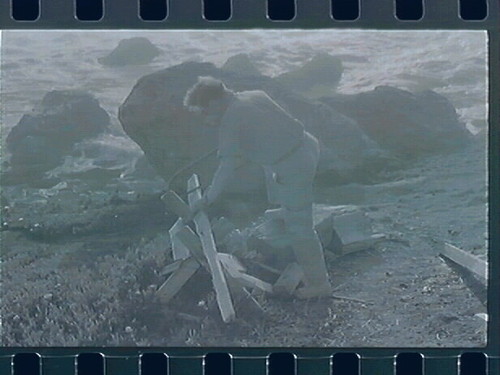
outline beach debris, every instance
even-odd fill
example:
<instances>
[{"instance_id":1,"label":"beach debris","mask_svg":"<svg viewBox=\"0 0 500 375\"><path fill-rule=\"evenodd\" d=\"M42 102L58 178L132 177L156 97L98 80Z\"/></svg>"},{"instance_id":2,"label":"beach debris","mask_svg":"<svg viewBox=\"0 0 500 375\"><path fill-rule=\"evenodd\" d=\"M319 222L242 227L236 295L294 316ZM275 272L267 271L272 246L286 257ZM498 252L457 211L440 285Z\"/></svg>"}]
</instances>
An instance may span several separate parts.
<instances>
[{"instance_id":1,"label":"beach debris","mask_svg":"<svg viewBox=\"0 0 500 375\"><path fill-rule=\"evenodd\" d=\"M377 233L373 233L370 220L363 211L356 206L350 205L335 206L321 205L314 205L313 210L313 220L315 229L325 250L329 250L337 256L368 249L386 238L385 234ZM262 219L251 232L253 237L250 241L256 239L263 242L269 246L276 249L283 249L290 245L288 236L286 234L284 221L282 217L279 209L275 210L267 210Z\"/></svg>"},{"instance_id":2,"label":"beach debris","mask_svg":"<svg viewBox=\"0 0 500 375\"><path fill-rule=\"evenodd\" d=\"M385 235L380 233L374 234L371 225L369 218L361 211L354 211L356 212L342 214L337 216L332 216L334 236L339 240L341 248L338 252L339 252L343 255L362 250L365 250L371 247L378 242L385 239Z\"/></svg>"},{"instance_id":3,"label":"beach debris","mask_svg":"<svg viewBox=\"0 0 500 375\"><path fill-rule=\"evenodd\" d=\"M157 291L157 295L158 295L161 301L165 303L171 300L181 289L188 280L193 276L200 266L198 262L193 258L189 258L183 259L178 269L174 271L168 279L161 285Z\"/></svg>"},{"instance_id":4,"label":"beach debris","mask_svg":"<svg viewBox=\"0 0 500 375\"><path fill-rule=\"evenodd\" d=\"M455 246L448 243L444 243L443 249L440 256L455 263L462 267L462 268L475 275L478 280L484 285L487 285L488 275L488 263L485 261Z\"/></svg>"},{"instance_id":5,"label":"beach debris","mask_svg":"<svg viewBox=\"0 0 500 375\"><path fill-rule=\"evenodd\" d=\"M295 290L303 279L303 272L301 268L297 263L293 262L287 266L273 286L273 289L276 294L285 294L292 295Z\"/></svg>"},{"instance_id":6,"label":"beach debris","mask_svg":"<svg viewBox=\"0 0 500 375\"><path fill-rule=\"evenodd\" d=\"M200 210L193 218L190 207L202 198L202 189L197 175L193 174L187 183L187 194L189 205L178 195L171 191L161 196L167 210L180 216L168 231L172 250L173 262L165 266L160 273L168 278L157 291L159 298L167 304L200 268L211 274L212 286L223 322L229 323L236 318L236 314L247 315L249 311L260 314L265 311L255 298L255 293L283 295L292 295L303 281L303 271L295 261L290 261L277 268L261 262L262 257L252 253L266 255L266 245L268 253L278 255L282 262L287 260L283 249L291 246L284 230L283 210L279 209L267 210L259 220L241 231L230 221L224 217L215 218L210 222L206 213ZM369 219L359 207L350 205L342 206L314 205L313 211L314 225L325 248L330 250L336 257L369 248L386 236L380 234L374 234ZM236 235L238 239L237 251L230 245ZM254 272L259 272L258 276L250 274L249 267ZM365 303L364 301L349 299L356 302ZM347 300L347 296L337 298Z\"/></svg>"}]
</instances>

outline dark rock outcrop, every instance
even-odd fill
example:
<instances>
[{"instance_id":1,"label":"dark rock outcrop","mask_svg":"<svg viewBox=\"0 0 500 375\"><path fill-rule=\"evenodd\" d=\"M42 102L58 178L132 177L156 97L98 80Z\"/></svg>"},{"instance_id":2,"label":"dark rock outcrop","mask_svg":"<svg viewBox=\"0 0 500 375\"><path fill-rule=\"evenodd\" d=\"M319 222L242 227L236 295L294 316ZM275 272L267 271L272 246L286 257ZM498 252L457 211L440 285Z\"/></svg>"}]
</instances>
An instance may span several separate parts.
<instances>
[{"instance_id":1,"label":"dark rock outcrop","mask_svg":"<svg viewBox=\"0 0 500 375\"><path fill-rule=\"evenodd\" d=\"M223 70L234 73L244 75L256 76L260 76L261 74L250 58L247 54L242 53L242 54L235 55L229 58L222 67Z\"/></svg>"},{"instance_id":2,"label":"dark rock outcrop","mask_svg":"<svg viewBox=\"0 0 500 375\"><path fill-rule=\"evenodd\" d=\"M73 90L64 90L62 91L53 91L46 94L38 107L34 109L32 113L24 115L17 125L13 127L6 140L7 148L11 155L10 162L9 182L33 181L41 178L43 174L61 164L65 156L71 153L75 144L83 140L94 137L108 129L110 120L109 116L94 97L85 92Z\"/></svg>"},{"instance_id":3,"label":"dark rock outcrop","mask_svg":"<svg viewBox=\"0 0 500 375\"><path fill-rule=\"evenodd\" d=\"M343 71L343 66L342 61L339 57L332 56L326 53L320 53L315 56L309 61L299 68L282 74L276 77L276 81L292 89L303 93L308 91L317 85L328 86L334 88L337 86L341 78Z\"/></svg>"},{"instance_id":4,"label":"dark rock outcrop","mask_svg":"<svg viewBox=\"0 0 500 375\"><path fill-rule=\"evenodd\" d=\"M338 168L346 172L352 171L364 165L367 160L372 160L380 151L377 145L367 137L355 122L333 110L326 105L308 99L268 77L242 74L237 72L220 69L209 63L186 62L154 73L141 78L120 108L119 119L125 131L142 149L154 167L164 179L168 180L177 169L217 146L217 129L205 127L200 115L189 111L183 105L183 99L187 90L197 81L198 76L211 76L222 79L230 89L237 91L259 89L264 90L290 113L305 124L306 128L321 141L322 158L320 164L320 172ZM233 192L254 190L262 186L262 172L258 166L249 165L238 170L230 188ZM213 157L183 175L179 175L180 191L184 190L186 177L195 171L201 175L202 183L208 183L218 162Z\"/></svg>"},{"instance_id":5,"label":"dark rock outcrop","mask_svg":"<svg viewBox=\"0 0 500 375\"><path fill-rule=\"evenodd\" d=\"M430 90L414 93L388 86L380 86L371 91L353 95L340 95L322 98L322 101L335 110L355 120L365 132L383 148L398 156L411 158L428 153L446 151L461 147L470 140L470 134L464 124L460 122L455 109L447 98Z\"/></svg>"},{"instance_id":6,"label":"dark rock outcrop","mask_svg":"<svg viewBox=\"0 0 500 375\"><path fill-rule=\"evenodd\" d=\"M103 65L112 66L139 65L148 64L153 61L154 58L160 55L160 50L145 37L135 37L133 38L121 40L116 48L107 56L99 58L98 62Z\"/></svg>"}]
</instances>

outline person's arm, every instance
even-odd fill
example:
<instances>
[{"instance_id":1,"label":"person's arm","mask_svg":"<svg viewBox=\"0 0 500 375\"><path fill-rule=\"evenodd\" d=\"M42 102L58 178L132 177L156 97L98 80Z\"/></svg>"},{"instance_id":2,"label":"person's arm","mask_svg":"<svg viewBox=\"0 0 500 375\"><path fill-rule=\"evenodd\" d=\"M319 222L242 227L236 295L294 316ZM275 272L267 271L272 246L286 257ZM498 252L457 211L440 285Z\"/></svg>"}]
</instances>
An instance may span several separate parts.
<instances>
[{"instance_id":1,"label":"person's arm","mask_svg":"<svg viewBox=\"0 0 500 375\"><path fill-rule=\"evenodd\" d=\"M191 208L191 217L194 217L198 212L203 210L216 201L227 185L228 182L233 174L234 170L238 168L242 165L242 160L238 157L223 157L220 162L212 180L211 184L206 190L201 199L196 202Z\"/></svg>"},{"instance_id":2,"label":"person's arm","mask_svg":"<svg viewBox=\"0 0 500 375\"><path fill-rule=\"evenodd\" d=\"M241 166L241 158L237 157L223 157L220 161L219 165L215 173L210 186L206 189L204 196L205 204L210 205L216 201L227 185L235 170Z\"/></svg>"}]
</instances>

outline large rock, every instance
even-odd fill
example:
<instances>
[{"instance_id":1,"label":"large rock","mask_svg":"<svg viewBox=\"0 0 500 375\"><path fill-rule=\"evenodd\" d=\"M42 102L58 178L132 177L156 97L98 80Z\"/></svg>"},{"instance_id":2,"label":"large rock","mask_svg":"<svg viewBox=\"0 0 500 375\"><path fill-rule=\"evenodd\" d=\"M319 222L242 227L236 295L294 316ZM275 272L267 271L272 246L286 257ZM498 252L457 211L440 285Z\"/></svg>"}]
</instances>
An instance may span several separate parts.
<instances>
[{"instance_id":1,"label":"large rock","mask_svg":"<svg viewBox=\"0 0 500 375\"><path fill-rule=\"evenodd\" d=\"M148 163L139 147L126 137L106 133L96 137L75 144L71 154L66 156L63 163L46 173L47 177L60 181L77 181L82 182L94 189L103 190L123 191L152 194L161 192L165 184L161 182L156 173Z\"/></svg>"},{"instance_id":2,"label":"large rock","mask_svg":"<svg viewBox=\"0 0 500 375\"><path fill-rule=\"evenodd\" d=\"M357 121L363 130L382 147L398 156L413 157L427 153L445 151L463 146L471 137L464 124L460 122L455 109L447 98L430 90L414 93L388 86L380 86L371 91L354 95L339 95L323 98L322 101L328 104L335 110Z\"/></svg>"},{"instance_id":3,"label":"large rock","mask_svg":"<svg viewBox=\"0 0 500 375\"><path fill-rule=\"evenodd\" d=\"M153 61L154 58L160 55L160 50L145 37L135 37L133 38L121 40L116 48L106 56L98 59L98 62L104 65L113 66L138 65L147 64Z\"/></svg>"},{"instance_id":4,"label":"large rock","mask_svg":"<svg viewBox=\"0 0 500 375\"><path fill-rule=\"evenodd\" d=\"M229 58L222 67L222 69L231 72L243 75L258 76L262 75L253 62L250 58L248 54L241 54L235 55Z\"/></svg>"},{"instance_id":5,"label":"large rock","mask_svg":"<svg viewBox=\"0 0 500 375\"><path fill-rule=\"evenodd\" d=\"M199 114L188 111L183 105L183 99L187 90L197 81L198 76L211 76L222 79L228 87L236 91L260 89L265 91L294 116L305 124L306 128L320 140L322 154L321 171L336 169L351 170L358 168L379 152L378 146L367 138L356 123L321 103L312 101L306 98L268 77L243 74L233 70L219 69L208 63L188 62L153 73L141 78L120 108L119 118L126 133L139 144L152 164L164 179L168 180L177 169L217 146L217 129L202 126L203 120ZM262 188L262 172L258 166L250 165L238 170L229 190L243 192ZM196 168L179 177L179 188L184 190L186 176L194 170L201 175L202 184L206 184L211 179L217 163L213 157Z\"/></svg>"},{"instance_id":6,"label":"large rock","mask_svg":"<svg viewBox=\"0 0 500 375\"><path fill-rule=\"evenodd\" d=\"M343 72L343 66L342 61L339 57L332 56L326 53L321 53L316 55L302 66L297 69L281 74L275 78L277 81L296 91L314 96L314 90L320 87L333 89L337 87Z\"/></svg>"},{"instance_id":7,"label":"large rock","mask_svg":"<svg viewBox=\"0 0 500 375\"><path fill-rule=\"evenodd\" d=\"M108 128L110 120L106 111L102 108L94 97L87 93L74 90L65 90L63 91L53 91L46 94L39 106L34 109L32 113L24 115L17 125L13 127L6 140L7 149L10 153L10 171L8 180L13 183L34 181L40 179L44 173L54 168L62 163L65 156L71 153L75 144L86 139L93 137L103 132Z\"/></svg>"}]
</instances>

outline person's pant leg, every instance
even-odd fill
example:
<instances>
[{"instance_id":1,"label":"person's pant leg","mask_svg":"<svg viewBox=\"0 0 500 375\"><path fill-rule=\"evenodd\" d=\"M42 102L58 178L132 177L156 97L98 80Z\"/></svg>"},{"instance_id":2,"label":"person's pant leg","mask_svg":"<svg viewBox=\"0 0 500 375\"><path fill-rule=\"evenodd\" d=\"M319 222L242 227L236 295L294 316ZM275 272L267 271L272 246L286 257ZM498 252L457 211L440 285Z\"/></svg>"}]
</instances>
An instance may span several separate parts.
<instances>
[{"instance_id":1,"label":"person's pant leg","mask_svg":"<svg viewBox=\"0 0 500 375\"><path fill-rule=\"evenodd\" d=\"M286 231L289 237L296 260L301 267L304 273L304 283L306 287L311 289L329 286L329 280L322 247L321 243L313 226L312 209L312 205L306 205L308 206L300 210L292 210L285 208L283 211Z\"/></svg>"}]
</instances>

